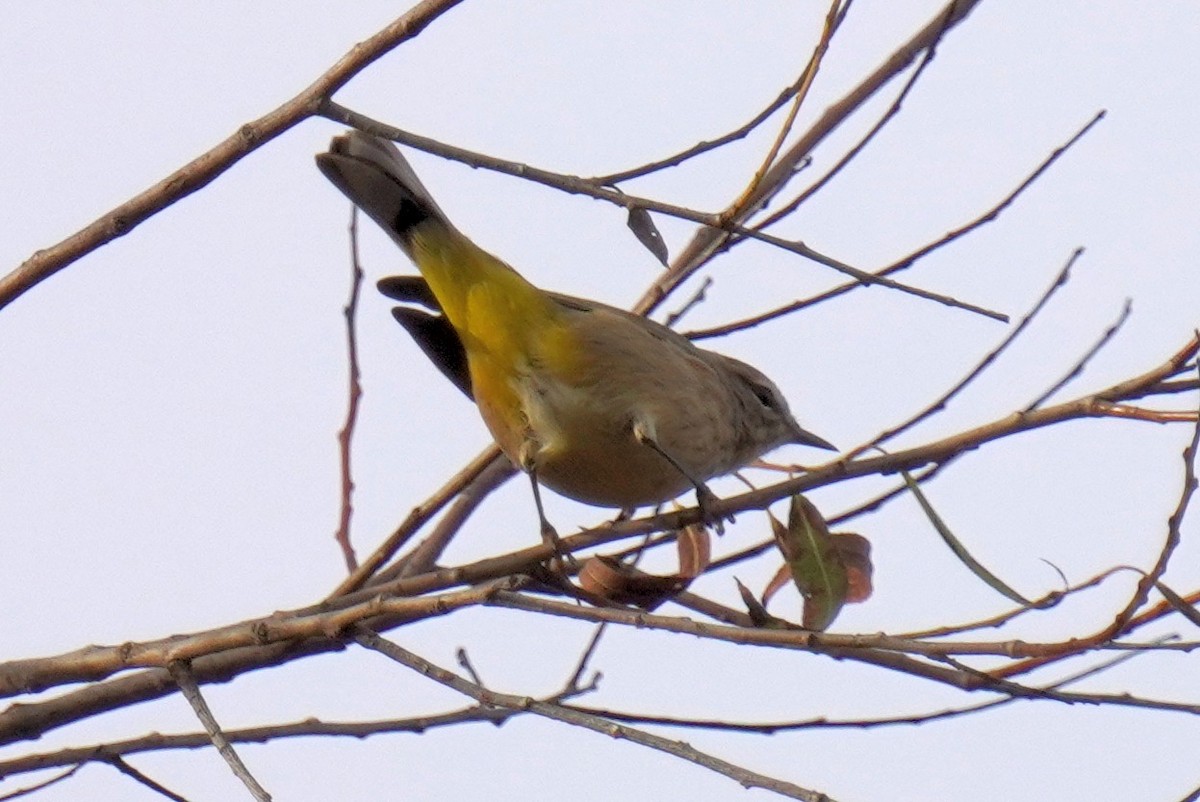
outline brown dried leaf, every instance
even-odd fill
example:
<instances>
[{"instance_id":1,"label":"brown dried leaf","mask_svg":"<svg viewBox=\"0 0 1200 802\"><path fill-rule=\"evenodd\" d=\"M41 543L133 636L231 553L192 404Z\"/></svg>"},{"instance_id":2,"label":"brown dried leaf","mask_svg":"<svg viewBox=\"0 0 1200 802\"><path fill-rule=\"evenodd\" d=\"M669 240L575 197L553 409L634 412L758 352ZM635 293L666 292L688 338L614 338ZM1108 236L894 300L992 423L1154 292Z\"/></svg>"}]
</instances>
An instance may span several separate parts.
<instances>
[{"instance_id":1,"label":"brown dried leaf","mask_svg":"<svg viewBox=\"0 0 1200 802\"><path fill-rule=\"evenodd\" d=\"M601 598L620 604L628 604L652 610L687 588L691 578L676 574L663 576L646 573L609 556L597 555L587 560L581 568L578 577L579 584L584 590Z\"/></svg>"},{"instance_id":2,"label":"brown dried leaf","mask_svg":"<svg viewBox=\"0 0 1200 802\"><path fill-rule=\"evenodd\" d=\"M771 599L779 590L788 585L791 578L791 569L786 561L779 568L776 573L768 583L763 592L762 597L762 602L764 606L768 605Z\"/></svg>"},{"instance_id":3,"label":"brown dried leaf","mask_svg":"<svg viewBox=\"0 0 1200 802\"><path fill-rule=\"evenodd\" d=\"M791 572L788 562L785 560L765 588L762 595L762 603L765 608L776 593L791 581ZM781 523L768 511L767 515L774 535L778 544L785 530Z\"/></svg>"},{"instance_id":4,"label":"brown dried leaf","mask_svg":"<svg viewBox=\"0 0 1200 802\"><path fill-rule=\"evenodd\" d=\"M690 580L702 574L711 563L711 537L707 528L700 524L693 524L680 531L677 538L677 546L680 564L679 575Z\"/></svg>"},{"instance_id":5,"label":"brown dried leaf","mask_svg":"<svg viewBox=\"0 0 1200 802\"><path fill-rule=\"evenodd\" d=\"M873 590L872 582L873 566L870 556L871 552L871 543L864 537L856 533L832 533L832 542L847 572L848 588L846 603L859 603L869 598Z\"/></svg>"}]
</instances>

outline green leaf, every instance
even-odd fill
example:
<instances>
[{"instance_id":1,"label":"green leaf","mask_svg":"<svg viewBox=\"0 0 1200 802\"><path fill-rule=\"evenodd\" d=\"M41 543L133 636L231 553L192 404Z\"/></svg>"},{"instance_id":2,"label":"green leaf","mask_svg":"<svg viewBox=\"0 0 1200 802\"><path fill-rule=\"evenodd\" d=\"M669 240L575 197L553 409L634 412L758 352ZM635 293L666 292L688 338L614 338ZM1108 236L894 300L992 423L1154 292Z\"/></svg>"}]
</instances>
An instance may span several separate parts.
<instances>
[{"instance_id":1,"label":"green leaf","mask_svg":"<svg viewBox=\"0 0 1200 802\"><path fill-rule=\"evenodd\" d=\"M802 617L802 625L809 630L823 631L831 624L845 603L849 588L848 572L826 523L815 506L801 495L795 495L792 499L786 528L772 517L771 522L775 537L796 586L805 600Z\"/></svg>"},{"instance_id":2,"label":"green leaf","mask_svg":"<svg viewBox=\"0 0 1200 802\"><path fill-rule=\"evenodd\" d=\"M1011 600L1026 607L1034 607L1034 603L1018 593L989 571L970 554L935 511L915 480L908 471L900 470L902 477L935 529L958 559L966 565L974 574L999 593Z\"/></svg>"}]
</instances>

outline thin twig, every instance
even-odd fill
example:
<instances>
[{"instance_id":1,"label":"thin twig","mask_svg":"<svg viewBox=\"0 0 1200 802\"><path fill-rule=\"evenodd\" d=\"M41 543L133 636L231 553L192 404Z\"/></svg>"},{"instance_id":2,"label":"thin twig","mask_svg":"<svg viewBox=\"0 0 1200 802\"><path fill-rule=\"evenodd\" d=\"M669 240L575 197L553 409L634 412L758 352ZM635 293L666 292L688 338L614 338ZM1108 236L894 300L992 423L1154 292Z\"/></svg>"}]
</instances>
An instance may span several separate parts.
<instances>
[{"instance_id":1,"label":"thin twig","mask_svg":"<svg viewBox=\"0 0 1200 802\"><path fill-rule=\"evenodd\" d=\"M499 455L459 491L452 504L429 534L417 545L388 568L381 571L367 583L367 587L379 585L397 578L412 576L429 571L434 568L444 551L469 517L491 493L517 472L516 468L504 455Z\"/></svg>"},{"instance_id":2,"label":"thin twig","mask_svg":"<svg viewBox=\"0 0 1200 802\"><path fill-rule=\"evenodd\" d=\"M581 194L611 203L622 208L640 208L697 223L707 230L758 240L801 256L866 283L878 285L940 304L1005 322L1008 318L1001 313L949 296L906 284L860 269L815 250L802 242L790 240L752 229L731 220L725 213L714 214L631 194L596 184L580 177L551 171L465 149L391 126L328 100L322 106L321 114L330 119L383 138L478 168L506 174L573 194ZM641 313L650 312L650 306L634 310ZM769 174L777 173L774 167Z\"/></svg>"},{"instance_id":3,"label":"thin twig","mask_svg":"<svg viewBox=\"0 0 1200 802\"><path fill-rule=\"evenodd\" d=\"M364 647L376 651L430 679L484 704L494 705L516 711L532 713L553 720L590 730L614 738L625 740L678 757L731 778L748 788L753 787L762 788L787 797L812 802L834 802L827 795L781 780L757 773L699 751L684 743L667 739L594 716L569 710L562 705L538 700L525 696L501 693L486 689L434 664L362 627L356 627L355 640Z\"/></svg>"},{"instance_id":4,"label":"thin twig","mask_svg":"<svg viewBox=\"0 0 1200 802\"><path fill-rule=\"evenodd\" d=\"M769 168L774 165L779 152L791 131L800 110L816 77L833 37L844 18L844 10L839 14L840 0L831 0L820 37L801 76L800 86L781 126L762 161L742 195L732 204L732 208L739 208L745 205L763 181Z\"/></svg>"},{"instance_id":5,"label":"thin twig","mask_svg":"<svg viewBox=\"0 0 1200 802\"><path fill-rule=\"evenodd\" d=\"M361 739L374 735L394 733L424 733L430 730L474 722L500 724L516 715L515 711L483 705L473 705L445 713L394 719L336 722L310 717L300 721L229 730L223 730L230 743L265 743L292 738L325 736ZM150 752L205 748L213 746L206 732L194 732L171 735L152 733L135 738L82 747L69 748L43 753L36 753L0 761L0 777L64 766L79 767L88 762L112 763L124 756ZM575 690L562 690L549 698L552 702L574 698L593 689L585 685Z\"/></svg>"},{"instance_id":6,"label":"thin twig","mask_svg":"<svg viewBox=\"0 0 1200 802\"><path fill-rule=\"evenodd\" d=\"M412 510L406 518L364 562L327 597L332 599L346 595L362 588L367 582L422 526L482 473L502 458L499 447L493 443L485 449L426 500Z\"/></svg>"},{"instance_id":7,"label":"thin twig","mask_svg":"<svg viewBox=\"0 0 1200 802\"><path fill-rule=\"evenodd\" d=\"M592 177L589 181L602 186L613 186L626 181L679 165L695 157L744 138L786 104L797 94L804 79L802 74L793 84L782 90L774 100L742 126L713 139L702 141L691 147L666 157L620 172Z\"/></svg>"},{"instance_id":8,"label":"thin twig","mask_svg":"<svg viewBox=\"0 0 1200 802\"><path fill-rule=\"evenodd\" d=\"M1096 644L1108 643L1123 633L1127 633L1154 617L1165 614L1175 609L1169 604L1161 604L1137 616L1137 612L1146 602L1150 593L1165 572L1170 559L1181 539L1181 524L1197 487L1195 467L1197 447L1200 442L1200 414L1198 412L1190 441L1183 451L1184 473L1180 497L1167 522L1167 534L1155 564L1149 572L1140 572L1140 579L1128 602L1108 626L1089 637L1072 639L1082 650ZM1014 663L1004 669L1004 676L1014 676L1035 670L1048 662L1053 655L1046 655ZM1194 604L1200 596L1194 594L1185 600ZM1200 341L1200 332L1196 336Z\"/></svg>"},{"instance_id":9,"label":"thin twig","mask_svg":"<svg viewBox=\"0 0 1200 802\"><path fill-rule=\"evenodd\" d=\"M1072 136L1069 140L1058 147L1012 191L992 207L939 238L921 247L873 274L880 276L885 276L910 268L923 258L963 237L986 224L996 220L1062 156L1106 116L1103 109ZM860 282L849 282L805 299L798 300L748 318L705 329L683 332L689 339L698 340L725 335L754 327L802 309L827 301L863 286Z\"/></svg>"},{"instance_id":10,"label":"thin twig","mask_svg":"<svg viewBox=\"0 0 1200 802\"><path fill-rule=\"evenodd\" d=\"M482 687L484 684L481 677L474 667L465 648L460 647L456 649L456 660L461 668L466 672L472 682Z\"/></svg>"},{"instance_id":11,"label":"thin twig","mask_svg":"<svg viewBox=\"0 0 1200 802\"><path fill-rule=\"evenodd\" d=\"M397 733L421 734L433 729L473 722L501 723L514 715L512 711L474 705L451 712L398 719L340 722L330 722L310 717L300 721L224 731L231 743L264 743L292 738L339 737L362 739L373 735ZM68 748L51 752L30 754L0 762L0 777L66 765L82 765L89 762L110 763L115 756L126 756L148 752L199 749L213 746L205 732L173 734L152 733L136 738L90 746Z\"/></svg>"},{"instance_id":12,"label":"thin twig","mask_svg":"<svg viewBox=\"0 0 1200 802\"><path fill-rule=\"evenodd\" d=\"M896 75L905 69L927 48L942 38L947 31L961 23L978 4L978 0L951 0L935 18L894 51L882 65L861 81L841 99L829 107L779 158L760 184L759 189L741 205L727 209L719 218L720 225L699 229L691 241L678 253L671 266L643 295L634 308L642 314L650 311L721 249L730 233L724 224L746 220L760 209L794 175L793 168L802 162L815 148ZM744 229L731 233L742 233Z\"/></svg>"},{"instance_id":13,"label":"thin twig","mask_svg":"<svg viewBox=\"0 0 1200 802\"><path fill-rule=\"evenodd\" d=\"M30 795L51 786L64 781L72 776L81 769L85 763L70 761L76 763L68 769L45 780L23 788L19 788L7 793L0 795L0 802ZM5 773L0 771L0 777L9 776Z\"/></svg>"},{"instance_id":14,"label":"thin twig","mask_svg":"<svg viewBox=\"0 0 1200 802\"><path fill-rule=\"evenodd\" d=\"M857 143L852 147L820 178L800 193L795 198L754 226L756 230L764 230L790 215L837 176L899 113L905 100L935 56L938 39L935 39L925 51L917 66L886 111Z\"/></svg>"},{"instance_id":15,"label":"thin twig","mask_svg":"<svg viewBox=\"0 0 1200 802\"><path fill-rule=\"evenodd\" d=\"M204 187L247 155L317 112L321 99L334 93L369 65L402 43L417 36L431 23L463 0L422 0L373 36L357 44L316 80L297 95L260 118L240 126L237 131L216 146L141 193L121 204L59 243L37 251L13 271L0 278L0 309L37 284L87 254L130 231L166 207Z\"/></svg>"},{"instance_id":16,"label":"thin twig","mask_svg":"<svg viewBox=\"0 0 1200 802\"><path fill-rule=\"evenodd\" d=\"M162 796L175 802L189 802L186 798L172 791L129 764L118 755L109 755L104 761L115 768L120 772Z\"/></svg>"},{"instance_id":17,"label":"thin twig","mask_svg":"<svg viewBox=\"0 0 1200 802\"><path fill-rule=\"evenodd\" d=\"M988 628L999 628L1024 615L1046 609L1060 603L1062 599L1080 592L1097 586L1104 581L1125 569L1120 567L1105 570L1084 581L1060 590L1049 592L1029 606L1019 606L990 617L965 623L900 633L898 637L917 639L927 639L953 636Z\"/></svg>"},{"instance_id":18,"label":"thin twig","mask_svg":"<svg viewBox=\"0 0 1200 802\"><path fill-rule=\"evenodd\" d=\"M1116 404L1105 402L1100 402L1108 417L1145 421L1157 423L1192 422L1197 419L1197 412L1193 410L1170 410L1148 409L1127 404Z\"/></svg>"},{"instance_id":19,"label":"thin twig","mask_svg":"<svg viewBox=\"0 0 1200 802\"><path fill-rule=\"evenodd\" d=\"M601 640L607 629L607 624L602 622L596 626L571 675L564 685L564 693L571 693L584 688L590 689L595 687L600 677L600 672L596 671L590 681L586 684L582 683L582 678L597 650Z\"/></svg>"},{"instance_id":20,"label":"thin twig","mask_svg":"<svg viewBox=\"0 0 1200 802\"><path fill-rule=\"evenodd\" d=\"M1178 503L1168 519L1166 537L1156 563L1146 575L1140 578L1136 590L1123 610L1118 614L1111 627L1113 637L1123 632L1139 608L1145 604L1150 592L1165 573L1171 557L1181 541L1181 526L1192 498L1197 488L1196 462L1198 446L1200 446L1200 412L1198 412L1191 439L1182 454L1184 466L1182 487Z\"/></svg>"},{"instance_id":21,"label":"thin twig","mask_svg":"<svg viewBox=\"0 0 1200 802\"><path fill-rule=\"evenodd\" d=\"M960 717L1018 702L1018 697L1007 696L970 705L927 713L863 719L831 719L822 717L798 721L756 722L733 722L638 714L571 704L563 705L569 709L582 711L624 722L724 731L757 733L770 735L785 732L816 729L872 729L890 726L920 724ZM1109 657L1097 664L1063 678L1049 685L1047 689L1058 690L1099 674L1134 658L1146 652L1128 652ZM1159 646L1176 636L1164 636L1146 646Z\"/></svg>"},{"instance_id":22,"label":"thin twig","mask_svg":"<svg viewBox=\"0 0 1200 802\"><path fill-rule=\"evenodd\" d=\"M352 574L357 568L357 560L350 538L350 527L353 511L352 443L362 394L358 356L356 325L358 303L364 274L360 263L358 245L358 208L352 205L349 226L351 277L351 287L348 301L343 310L346 326L348 385L348 401L345 422L337 436L339 446L341 486L339 523L335 538L342 550L348 573Z\"/></svg>"},{"instance_id":23,"label":"thin twig","mask_svg":"<svg viewBox=\"0 0 1200 802\"><path fill-rule=\"evenodd\" d=\"M857 279L857 283L876 285L895 290L949 307L961 309L1000 322L1009 322L1006 314L941 293L935 292L887 278L881 273L873 273L853 266L817 251L800 241L790 240L738 225L728 224L722 227L735 233L764 242L793 253Z\"/></svg>"},{"instance_id":24,"label":"thin twig","mask_svg":"<svg viewBox=\"0 0 1200 802\"><path fill-rule=\"evenodd\" d=\"M705 300L707 291L712 286L714 282L711 276L706 276L701 283L700 287L692 295L679 309L668 314L664 320L664 325L670 328L674 328L677 323L690 311Z\"/></svg>"},{"instance_id":25,"label":"thin twig","mask_svg":"<svg viewBox=\"0 0 1200 802\"><path fill-rule=\"evenodd\" d=\"M172 678L202 724L212 743L237 778L241 780L254 798L260 802L270 802L271 797L252 775L222 731L211 710L204 699L187 661L177 660L171 662L168 667Z\"/></svg>"},{"instance_id":26,"label":"thin twig","mask_svg":"<svg viewBox=\"0 0 1200 802\"><path fill-rule=\"evenodd\" d=\"M1117 333L1129 318L1132 308L1132 303L1130 299L1126 299L1122 311L1116 321L1109 326L1101 336L1077 362L1066 373L1063 377L1025 407L1023 411L1028 412L1040 406L1056 394L1074 379L1080 375L1091 360Z\"/></svg>"},{"instance_id":27,"label":"thin twig","mask_svg":"<svg viewBox=\"0 0 1200 802\"><path fill-rule=\"evenodd\" d=\"M744 138L810 85L811 63L793 84L782 91L771 103L742 126L712 140L703 141L685 150L664 158L621 172L595 177L590 180L600 185L613 185L671 167L677 166L694 157ZM845 0L836 15L831 27L834 31L840 26L852 5L851 0Z\"/></svg>"},{"instance_id":28,"label":"thin twig","mask_svg":"<svg viewBox=\"0 0 1200 802\"><path fill-rule=\"evenodd\" d=\"M1068 280L1071 269L1082 255L1084 249L1076 248L1050 285L1020 322L958 382L931 403L903 422L882 432L870 441L850 450L849 455L853 457L890 440L944 408L948 402L960 393L1001 355L1028 326L1053 296Z\"/></svg>"}]
</instances>

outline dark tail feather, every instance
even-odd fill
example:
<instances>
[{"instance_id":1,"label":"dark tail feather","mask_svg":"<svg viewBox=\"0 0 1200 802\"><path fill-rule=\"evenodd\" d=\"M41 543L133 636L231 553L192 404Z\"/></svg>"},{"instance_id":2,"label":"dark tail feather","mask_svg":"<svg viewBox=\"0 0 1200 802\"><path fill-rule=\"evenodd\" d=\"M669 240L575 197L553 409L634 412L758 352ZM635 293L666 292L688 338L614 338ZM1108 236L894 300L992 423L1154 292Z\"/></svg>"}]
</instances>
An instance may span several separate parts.
<instances>
[{"instance_id":1,"label":"dark tail feather","mask_svg":"<svg viewBox=\"0 0 1200 802\"><path fill-rule=\"evenodd\" d=\"M380 280L377 285L381 293L390 298L405 303L417 304L435 313L409 307L396 307L391 311L394 317L413 339L422 351L445 376L469 398L474 400L466 355L460 338L451 324L440 312L440 307L424 279L419 276L393 276Z\"/></svg>"},{"instance_id":2,"label":"dark tail feather","mask_svg":"<svg viewBox=\"0 0 1200 802\"><path fill-rule=\"evenodd\" d=\"M321 172L353 202L387 232L398 245L410 254L410 233L413 228L431 219L450 227L446 218L408 163L391 142L353 130L333 139L327 152L316 155L316 163Z\"/></svg>"},{"instance_id":3,"label":"dark tail feather","mask_svg":"<svg viewBox=\"0 0 1200 802\"><path fill-rule=\"evenodd\" d=\"M403 303L417 304L433 312L441 313L442 309L424 277L420 276L405 275L386 277L378 281L376 285L378 290L387 297Z\"/></svg>"}]
</instances>

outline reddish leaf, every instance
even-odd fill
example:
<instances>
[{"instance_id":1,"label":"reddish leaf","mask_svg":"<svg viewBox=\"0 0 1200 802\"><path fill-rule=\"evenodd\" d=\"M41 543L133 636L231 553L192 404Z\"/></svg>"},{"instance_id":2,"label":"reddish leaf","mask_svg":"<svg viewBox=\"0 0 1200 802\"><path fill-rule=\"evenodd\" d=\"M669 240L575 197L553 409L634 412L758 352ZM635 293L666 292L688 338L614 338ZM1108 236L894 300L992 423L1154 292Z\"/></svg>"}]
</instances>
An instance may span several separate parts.
<instances>
[{"instance_id":1,"label":"reddish leaf","mask_svg":"<svg viewBox=\"0 0 1200 802\"><path fill-rule=\"evenodd\" d=\"M643 572L612 557L599 555L587 560L581 568L578 577L581 587L587 592L616 603L634 605L651 611L685 589L691 578L678 575L656 575Z\"/></svg>"},{"instance_id":2,"label":"reddish leaf","mask_svg":"<svg viewBox=\"0 0 1200 802\"><path fill-rule=\"evenodd\" d=\"M711 540L707 527L697 524L679 531L677 541L680 568L677 573L665 575L649 574L610 556L598 555L587 560L580 569L579 583L585 591L612 602L634 605L650 611L686 589L692 580L704 572L711 563Z\"/></svg>"},{"instance_id":3,"label":"reddish leaf","mask_svg":"<svg viewBox=\"0 0 1200 802\"><path fill-rule=\"evenodd\" d=\"M850 582L846 565L823 518L815 506L801 495L795 495L792 499L786 528L772 517L772 529L793 581L804 599L802 624L805 628L820 631L826 629L836 617L849 595Z\"/></svg>"},{"instance_id":4,"label":"reddish leaf","mask_svg":"<svg viewBox=\"0 0 1200 802\"><path fill-rule=\"evenodd\" d=\"M777 592L788 584L792 578L790 566L786 560L780 567L764 589L762 596L762 603L765 607ZM783 526L772 517L771 520L773 525Z\"/></svg>"},{"instance_id":5,"label":"reddish leaf","mask_svg":"<svg viewBox=\"0 0 1200 802\"><path fill-rule=\"evenodd\" d=\"M711 537L706 526L695 524L687 527L678 533L677 544L680 566L679 575L688 579L693 579L703 573L711 563Z\"/></svg>"},{"instance_id":6,"label":"reddish leaf","mask_svg":"<svg viewBox=\"0 0 1200 802\"><path fill-rule=\"evenodd\" d=\"M845 601L850 604L864 601L869 598L873 590L872 584L873 566L871 562L871 543L859 533L832 533L832 541L847 571L848 583L848 591Z\"/></svg>"}]
</instances>

